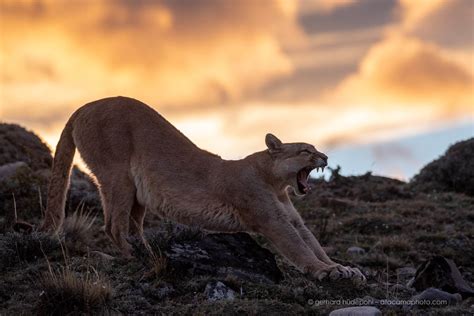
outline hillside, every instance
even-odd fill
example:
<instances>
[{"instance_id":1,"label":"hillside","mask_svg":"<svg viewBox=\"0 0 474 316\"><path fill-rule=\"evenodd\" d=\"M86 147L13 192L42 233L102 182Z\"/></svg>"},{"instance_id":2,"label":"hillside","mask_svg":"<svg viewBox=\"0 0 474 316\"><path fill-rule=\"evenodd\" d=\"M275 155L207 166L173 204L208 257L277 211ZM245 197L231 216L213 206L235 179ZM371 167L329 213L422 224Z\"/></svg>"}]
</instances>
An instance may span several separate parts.
<instances>
[{"instance_id":1,"label":"hillside","mask_svg":"<svg viewBox=\"0 0 474 316\"><path fill-rule=\"evenodd\" d=\"M418 315L468 315L474 312L473 286L474 280L474 138L451 146L444 155L428 165L409 183L370 174L346 177L339 174L339 169L334 167L330 180L314 179L312 192L302 199L295 200L295 204L308 225L332 257L339 262L359 267L367 277L367 284L354 284L350 281L316 281L296 270L280 257L262 237L245 234L211 234L198 229L161 221L150 213L146 219L146 237L152 248L147 250L137 239L131 239L136 257L130 260L121 258L101 229L103 220L98 191L90 178L78 169L74 169L66 207L68 216L65 227L58 237L36 232L46 201L47 184L52 160L50 150L36 135L17 125L0 124L0 315L35 314L70 315L79 314L211 314L215 315L252 314L284 315L291 314L326 315L334 310L348 306L369 305L378 308L383 314ZM396 305L395 300L417 300L428 300L431 305ZM430 286L444 291L423 291ZM444 300L442 305L436 305L434 299Z\"/></svg>"}]
</instances>

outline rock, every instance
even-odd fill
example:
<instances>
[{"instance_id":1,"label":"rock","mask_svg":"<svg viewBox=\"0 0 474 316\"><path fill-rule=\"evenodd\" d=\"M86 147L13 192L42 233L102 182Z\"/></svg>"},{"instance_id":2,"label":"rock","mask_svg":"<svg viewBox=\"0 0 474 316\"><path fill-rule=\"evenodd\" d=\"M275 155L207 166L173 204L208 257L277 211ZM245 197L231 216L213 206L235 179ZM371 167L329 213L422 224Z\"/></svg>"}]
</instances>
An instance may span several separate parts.
<instances>
[{"instance_id":1,"label":"rock","mask_svg":"<svg viewBox=\"0 0 474 316\"><path fill-rule=\"evenodd\" d=\"M29 166L24 162L22 161L18 161L16 162L5 164L0 166L0 181L3 181L7 179L11 176L15 174L19 168L25 167Z\"/></svg>"},{"instance_id":2,"label":"rock","mask_svg":"<svg viewBox=\"0 0 474 316\"><path fill-rule=\"evenodd\" d=\"M372 306L356 306L352 307L349 307L335 310L330 313L329 316L377 316L382 315L381 311L377 308Z\"/></svg>"},{"instance_id":3,"label":"rock","mask_svg":"<svg viewBox=\"0 0 474 316\"><path fill-rule=\"evenodd\" d=\"M450 259L445 258L441 256L436 256L431 259L424 262L418 268L415 276L412 281L409 282L408 286L420 291L431 287L438 288L450 293L460 293L464 299L465 298L474 296L474 291L465 280L464 280L454 262Z\"/></svg>"},{"instance_id":4,"label":"rock","mask_svg":"<svg viewBox=\"0 0 474 316\"><path fill-rule=\"evenodd\" d=\"M461 295L457 293L453 294L434 288L428 288L421 293L412 297L413 302L414 301L421 301L423 300L428 301L446 301L446 304L443 304L440 306L445 305L454 305L461 301L462 299ZM436 305L440 305L436 302L436 304L429 304L434 306ZM426 305L428 304L424 304L422 305Z\"/></svg>"},{"instance_id":5,"label":"rock","mask_svg":"<svg viewBox=\"0 0 474 316\"><path fill-rule=\"evenodd\" d=\"M0 165L19 162L20 161L26 163L32 170L47 169L51 169L52 161L51 152L47 145L36 135L20 126L15 124L10 124L0 123Z\"/></svg>"},{"instance_id":6,"label":"rock","mask_svg":"<svg viewBox=\"0 0 474 316\"><path fill-rule=\"evenodd\" d=\"M349 247L346 252L350 255L352 256L356 256L363 255L367 252L364 249L356 246L351 246L353 247Z\"/></svg>"},{"instance_id":7,"label":"rock","mask_svg":"<svg viewBox=\"0 0 474 316\"><path fill-rule=\"evenodd\" d=\"M169 275L178 278L190 278L196 276L209 276L215 279L224 279L229 278L248 281L255 283L262 283L271 284L276 283L284 278L276 263L275 256L268 250L261 247L248 233L211 233L203 231L197 228L165 221L151 229L145 230L145 238L149 247L145 247L139 237L131 237L129 240L133 247L134 257L149 262L150 252L166 257Z\"/></svg>"},{"instance_id":8,"label":"rock","mask_svg":"<svg viewBox=\"0 0 474 316\"><path fill-rule=\"evenodd\" d=\"M208 298L208 300L212 301L221 300L234 300L235 296L235 292L220 281L212 281L214 282L209 282L206 286L204 293Z\"/></svg>"},{"instance_id":9,"label":"rock","mask_svg":"<svg viewBox=\"0 0 474 316\"><path fill-rule=\"evenodd\" d=\"M37 222L42 215L42 210L45 206L48 183L50 179L50 171L53 159L49 148L37 135L17 125L0 123L0 216L5 218L0 224L0 231L9 231L16 221L28 221L33 220ZM74 166L71 177L71 184L67 195L66 212L71 213L83 207L86 212L101 208L100 198L96 186L89 177Z\"/></svg>"},{"instance_id":10,"label":"rock","mask_svg":"<svg viewBox=\"0 0 474 316\"><path fill-rule=\"evenodd\" d=\"M173 242L165 252L168 259L169 263L175 270L188 275L209 275L224 278L229 276L254 282L273 283L279 282L283 277L281 272L278 268L273 254L268 250L259 246L247 233L236 233L234 234L207 234L202 239L184 240Z\"/></svg>"}]
</instances>

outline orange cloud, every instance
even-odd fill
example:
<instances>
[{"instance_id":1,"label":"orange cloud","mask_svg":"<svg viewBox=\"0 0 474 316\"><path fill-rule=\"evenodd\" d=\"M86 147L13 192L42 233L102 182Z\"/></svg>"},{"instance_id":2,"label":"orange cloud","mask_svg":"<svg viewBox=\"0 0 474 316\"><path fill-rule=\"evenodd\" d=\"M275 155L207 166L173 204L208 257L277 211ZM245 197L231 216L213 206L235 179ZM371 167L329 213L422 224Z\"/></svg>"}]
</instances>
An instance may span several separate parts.
<instances>
[{"instance_id":1,"label":"orange cloud","mask_svg":"<svg viewBox=\"0 0 474 316\"><path fill-rule=\"evenodd\" d=\"M417 26L424 18L432 13L438 11L449 2L445 0L420 0L416 1L406 0L399 0L400 5L401 9L402 19L402 25L405 30L411 30Z\"/></svg>"},{"instance_id":2,"label":"orange cloud","mask_svg":"<svg viewBox=\"0 0 474 316\"><path fill-rule=\"evenodd\" d=\"M341 7L349 6L357 2L355 1L357 0L302 0L300 10L303 12L308 12L308 10L313 11L319 11L327 13L329 13L334 10Z\"/></svg>"},{"instance_id":3,"label":"orange cloud","mask_svg":"<svg viewBox=\"0 0 474 316\"><path fill-rule=\"evenodd\" d=\"M416 112L424 122L455 119L465 117L466 113L474 113L474 81L472 65L472 49L459 49L439 46L433 42L429 42L417 37L415 32L419 27L420 23L426 23L432 17L438 15L448 6L452 6L453 2L439 1L410 1L400 0L400 15L401 19L398 25L391 25L386 29L384 37L370 48L359 64L357 72L348 76L336 87L325 94L325 101L334 101L342 106L347 105L365 107L391 108L396 107L412 116ZM457 18L452 12L444 13L451 21Z\"/></svg>"},{"instance_id":4,"label":"orange cloud","mask_svg":"<svg viewBox=\"0 0 474 316\"><path fill-rule=\"evenodd\" d=\"M436 46L424 43L414 38L399 36L393 36L379 43L372 48L361 63L358 72L343 81L336 90L334 94L340 98L344 98L361 102L375 102L384 104L398 102L402 104L432 104L456 112L456 110L465 111L468 106L472 106L473 100L473 93L472 89L473 77L471 72L451 59L448 53L444 52Z\"/></svg>"},{"instance_id":5,"label":"orange cloud","mask_svg":"<svg viewBox=\"0 0 474 316\"><path fill-rule=\"evenodd\" d=\"M203 1L175 2L171 1L147 2L121 2L39 1L30 2L2 1L0 9L2 22L7 32L2 33L1 63L4 94L2 98L3 116L11 119L28 112L32 117L45 110L65 112L64 108L72 109L87 101L110 95L130 95L180 111L186 110L186 106L205 106L239 100L242 96L256 90L272 78L284 76L292 72L293 64L283 50L282 39L298 32L294 19L295 11L294 5L285 1L273 1L257 2L246 0L241 2Z\"/></svg>"},{"instance_id":6,"label":"orange cloud","mask_svg":"<svg viewBox=\"0 0 474 316\"><path fill-rule=\"evenodd\" d=\"M329 17L342 7L349 11L354 1L315 1L259 0L225 1L215 0L171 1L70 1L62 0L24 1L0 0L0 17L2 24L2 44L0 48L1 88L0 119L22 123L38 131L54 146L65 121L72 111L86 102L112 95L125 95L137 98L153 106L200 146L232 158L263 148L263 134L272 131L286 141L309 141L318 146L369 140L423 127L448 113L451 118L465 114L472 103L472 50L450 48L436 42L429 42L415 34L420 23L425 23L447 5L443 2L425 1L416 6L417 1L402 1L399 23L385 22L362 29L312 30L306 35L297 16L309 10L319 10ZM330 90L323 99L319 96L318 82L329 81ZM358 2L358 10L363 9L364 2Z\"/></svg>"}]
</instances>

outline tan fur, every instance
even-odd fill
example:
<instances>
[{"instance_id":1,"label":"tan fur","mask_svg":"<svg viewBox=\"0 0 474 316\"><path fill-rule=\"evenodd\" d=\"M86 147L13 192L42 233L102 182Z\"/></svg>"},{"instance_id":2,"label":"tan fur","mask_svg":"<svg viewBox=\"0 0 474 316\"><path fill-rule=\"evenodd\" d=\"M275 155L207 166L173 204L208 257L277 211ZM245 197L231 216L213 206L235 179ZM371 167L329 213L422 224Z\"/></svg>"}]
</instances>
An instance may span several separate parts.
<instances>
[{"instance_id":1,"label":"tan fur","mask_svg":"<svg viewBox=\"0 0 474 316\"><path fill-rule=\"evenodd\" d=\"M208 230L226 232L248 231L263 235L270 240L276 249L302 271L308 272L320 279L327 277L334 279L343 277L365 279L358 269L345 267L335 263L329 258L295 209L287 193L290 186L297 192L297 173L303 168L313 169L327 165L327 157L307 143L291 143L283 144L274 136L269 133L266 137L267 150L255 153L241 160L229 161L200 149L155 111L146 105L134 99L122 97L115 97L100 100L84 105L71 116L61 136L55 155L43 230L58 230L63 222L65 197L75 146L97 179L103 203L106 232L126 257L130 255L130 246L126 240L129 233L142 234L145 211L149 210L157 213L161 216L183 224L195 225Z\"/></svg>"}]
</instances>

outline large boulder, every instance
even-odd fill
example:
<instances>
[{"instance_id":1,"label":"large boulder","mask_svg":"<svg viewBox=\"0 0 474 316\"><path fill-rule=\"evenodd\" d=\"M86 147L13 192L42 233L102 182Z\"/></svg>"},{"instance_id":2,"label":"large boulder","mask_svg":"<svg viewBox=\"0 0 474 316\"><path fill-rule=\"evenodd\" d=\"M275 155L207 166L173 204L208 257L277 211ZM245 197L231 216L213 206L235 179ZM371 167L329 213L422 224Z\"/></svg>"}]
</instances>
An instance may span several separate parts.
<instances>
[{"instance_id":1,"label":"large boulder","mask_svg":"<svg viewBox=\"0 0 474 316\"><path fill-rule=\"evenodd\" d=\"M432 287L441 289L449 293L460 293L465 298L474 296L474 291L470 286L463 278L459 270L453 260L445 258L441 256L436 256L424 262L419 266L413 279L409 282L409 286L414 288L419 291L427 289Z\"/></svg>"},{"instance_id":2,"label":"large boulder","mask_svg":"<svg viewBox=\"0 0 474 316\"><path fill-rule=\"evenodd\" d=\"M413 187L425 192L442 191L451 191L463 193L474 196L474 137L463 141L459 142L451 146L444 155L425 166L414 178L411 183Z\"/></svg>"},{"instance_id":3,"label":"large boulder","mask_svg":"<svg viewBox=\"0 0 474 316\"><path fill-rule=\"evenodd\" d=\"M49 169L51 168L52 162L51 152L47 145L36 135L20 126L15 124L2 123L0 126L0 165L4 165L21 161L27 164L32 170Z\"/></svg>"},{"instance_id":4,"label":"large boulder","mask_svg":"<svg viewBox=\"0 0 474 316\"><path fill-rule=\"evenodd\" d=\"M0 229L9 229L16 220L38 221L41 216L47 201L47 189L53 159L49 148L38 136L18 125L1 123L0 128ZM100 200L96 186L86 174L74 167L72 173L71 184L67 200L66 211L72 211L84 207L89 210L100 208Z\"/></svg>"},{"instance_id":5,"label":"large boulder","mask_svg":"<svg viewBox=\"0 0 474 316\"><path fill-rule=\"evenodd\" d=\"M170 222L165 222L152 229L145 232L145 237L150 247L145 247L140 238L130 238L134 248L135 258L155 261L157 256L162 256L166 258L168 269L167 273L179 277L211 276L223 280L227 278L244 280L261 283L276 283L283 279L283 275L277 265L274 255L268 249L262 248L248 233L210 233L196 228Z\"/></svg>"}]
</instances>

